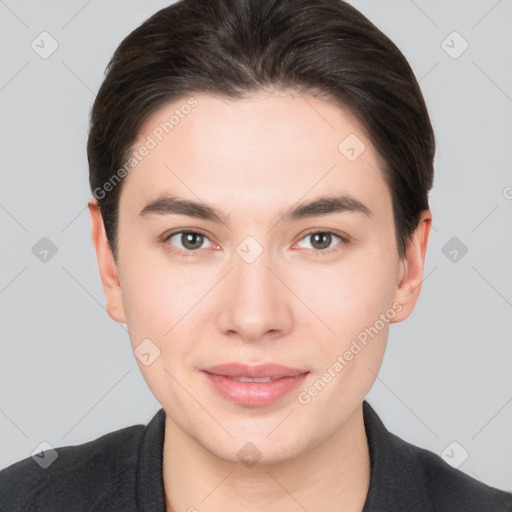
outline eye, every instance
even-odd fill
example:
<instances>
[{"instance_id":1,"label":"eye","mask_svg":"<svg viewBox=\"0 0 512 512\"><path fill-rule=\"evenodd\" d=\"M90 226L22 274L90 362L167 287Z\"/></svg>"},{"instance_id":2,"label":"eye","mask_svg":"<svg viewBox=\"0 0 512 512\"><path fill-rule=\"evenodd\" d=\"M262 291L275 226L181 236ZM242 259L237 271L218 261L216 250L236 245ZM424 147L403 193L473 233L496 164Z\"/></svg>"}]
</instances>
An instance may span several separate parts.
<instances>
[{"instance_id":1,"label":"eye","mask_svg":"<svg viewBox=\"0 0 512 512\"><path fill-rule=\"evenodd\" d=\"M301 241L309 239L311 240L310 247L301 247L311 249L316 253L324 252L325 253L330 253L332 249L336 250L344 243L348 243L348 240L346 238L331 231L316 231L308 233ZM343 243L332 246L333 242L336 242L336 238Z\"/></svg>"},{"instance_id":2,"label":"eye","mask_svg":"<svg viewBox=\"0 0 512 512\"><path fill-rule=\"evenodd\" d=\"M191 256L203 249L205 242L210 243L209 247L215 246L204 233L198 231L188 230L183 230L171 233L164 238L163 242L170 245L172 251L185 256ZM342 245L350 243L348 239L331 231L314 231L305 235L298 244L307 239L311 240L309 247L300 246L298 247L310 249L316 254L325 253L329 253L333 250L338 250ZM341 243L335 244L338 239Z\"/></svg>"},{"instance_id":3,"label":"eye","mask_svg":"<svg viewBox=\"0 0 512 512\"><path fill-rule=\"evenodd\" d=\"M176 252L181 253L188 256L188 253L198 252L202 248L204 243L209 240L205 234L197 231L183 231L174 232L166 236L163 241L170 244ZM213 244L209 243L213 246Z\"/></svg>"}]
</instances>

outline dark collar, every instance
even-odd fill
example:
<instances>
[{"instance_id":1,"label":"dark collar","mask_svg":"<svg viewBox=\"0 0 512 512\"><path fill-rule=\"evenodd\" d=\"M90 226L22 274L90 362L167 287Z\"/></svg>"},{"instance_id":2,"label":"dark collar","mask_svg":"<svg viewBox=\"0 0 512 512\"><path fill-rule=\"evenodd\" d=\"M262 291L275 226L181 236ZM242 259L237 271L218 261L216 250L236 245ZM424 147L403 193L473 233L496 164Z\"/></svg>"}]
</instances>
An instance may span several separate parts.
<instances>
[{"instance_id":1,"label":"dark collar","mask_svg":"<svg viewBox=\"0 0 512 512\"><path fill-rule=\"evenodd\" d=\"M162 407L147 425L140 446L139 459L137 469L137 487L136 491L137 509L141 512L165 512L166 510L163 481L163 451L165 428L165 423L166 413Z\"/></svg>"},{"instance_id":2,"label":"dark collar","mask_svg":"<svg viewBox=\"0 0 512 512\"><path fill-rule=\"evenodd\" d=\"M423 470L417 454L420 449L410 444L388 431L377 414L367 401L363 401L363 416L370 455L371 470L370 485L364 507L362 512L411 511L431 512L430 501L423 474Z\"/></svg>"},{"instance_id":3,"label":"dark collar","mask_svg":"<svg viewBox=\"0 0 512 512\"><path fill-rule=\"evenodd\" d=\"M389 432L368 402L363 401L363 416L369 448L371 465L370 485L363 512L414 510L429 512L430 508L427 490L424 485L421 468L415 453L416 448ZM163 487L163 450L165 427L165 412L162 407L147 425L141 442L137 472L137 504L140 512L165 512L165 503Z\"/></svg>"}]
</instances>

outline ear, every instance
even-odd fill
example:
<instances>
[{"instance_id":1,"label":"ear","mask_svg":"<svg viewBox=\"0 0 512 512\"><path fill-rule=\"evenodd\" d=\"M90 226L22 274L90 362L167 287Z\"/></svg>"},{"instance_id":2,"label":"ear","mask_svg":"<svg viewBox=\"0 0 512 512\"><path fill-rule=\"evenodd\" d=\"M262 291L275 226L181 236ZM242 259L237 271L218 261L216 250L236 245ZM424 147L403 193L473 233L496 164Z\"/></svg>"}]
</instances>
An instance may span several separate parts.
<instances>
[{"instance_id":1,"label":"ear","mask_svg":"<svg viewBox=\"0 0 512 512\"><path fill-rule=\"evenodd\" d=\"M393 324L404 320L409 317L413 310L420 294L422 284L425 258L432 221L432 215L430 210L424 210L421 215L419 223L413 234L407 247L405 257L399 262L402 268L399 277L398 287L395 293L394 301L401 304L402 308L391 321Z\"/></svg>"},{"instance_id":2,"label":"ear","mask_svg":"<svg viewBox=\"0 0 512 512\"><path fill-rule=\"evenodd\" d=\"M120 323L126 323L126 315L123 302L117 268L111 248L106 235L102 214L96 199L92 198L88 203L88 206L92 221L91 236L96 252L99 270L106 299L106 309L111 318Z\"/></svg>"}]
</instances>

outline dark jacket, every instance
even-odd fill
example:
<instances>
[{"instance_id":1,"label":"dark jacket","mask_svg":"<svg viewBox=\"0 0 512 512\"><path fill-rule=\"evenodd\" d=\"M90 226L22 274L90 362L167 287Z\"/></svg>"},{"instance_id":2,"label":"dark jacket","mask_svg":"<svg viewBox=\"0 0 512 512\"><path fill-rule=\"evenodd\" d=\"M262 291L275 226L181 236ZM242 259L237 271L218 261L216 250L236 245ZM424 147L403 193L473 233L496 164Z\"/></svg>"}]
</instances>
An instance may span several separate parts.
<instances>
[{"instance_id":1,"label":"dark jacket","mask_svg":"<svg viewBox=\"0 0 512 512\"><path fill-rule=\"evenodd\" d=\"M45 469L29 457L8 467L0 472L0 511L5 512L165 512L162 471L165 412L161 408L147 425L135 425L105 435L95 440L80 445L57 448L57 459ZM389 432L368 402L363 401L364 422L369 445L371 464L370 486L363 512L425 512L429 511L458 512L512 512L512 494L483 484L449 465L440 457L433 453L410 444Z\"/></svg>"}]
</instances>

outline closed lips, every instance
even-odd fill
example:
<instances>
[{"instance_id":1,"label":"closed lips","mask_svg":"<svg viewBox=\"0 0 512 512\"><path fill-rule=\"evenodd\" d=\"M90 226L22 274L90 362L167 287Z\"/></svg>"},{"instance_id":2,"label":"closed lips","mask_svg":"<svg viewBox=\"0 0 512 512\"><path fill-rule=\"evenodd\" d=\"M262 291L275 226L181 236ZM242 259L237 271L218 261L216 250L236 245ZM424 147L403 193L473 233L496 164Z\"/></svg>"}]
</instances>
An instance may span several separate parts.
<instances>
[{"instance_id":1,"label":"closed lips","mask_svg":"<svg viewBox=\"0 0 512 512\"><path fill-rule=\"evenodd\" d=\"M223 398L237 405L247 407L264 407L278 402L300 385L309 373L308 370L293 368L273 363L264 364L257 366L250 366L240 363L230 363L206 368L202 372L207 377L214 390Z\"/></svg>"},{"instance_id":2,"label":"closed lips","mask_svg":"<svg viewBox=\"0 0 512 512\"><path fill-rule=\"evenodd\" d=\"M269 382L277 380L283 377L273 377L275 378L269 377L258 378L240 377L236 377L224 376L226 377L232 379L230 380L235 380L239 382Z\"/></svg>"},{"instance_id":3,"label":"closed lips","mask_svg":"<svg viewBox=\"0 0 512 512\"><path fill-rule=\"evenodd\" d=\"M205 368L203 371L214 375L226 377L241 382L269 382L284 378L295 377L309 372L307 370L294 368L272 363L264 364L255 366L251 366L240 363L228 363Z\"/></svg>"}]
</instances>

